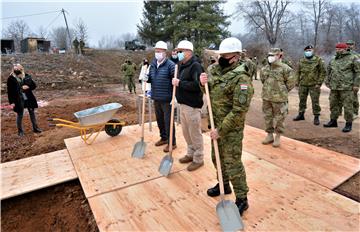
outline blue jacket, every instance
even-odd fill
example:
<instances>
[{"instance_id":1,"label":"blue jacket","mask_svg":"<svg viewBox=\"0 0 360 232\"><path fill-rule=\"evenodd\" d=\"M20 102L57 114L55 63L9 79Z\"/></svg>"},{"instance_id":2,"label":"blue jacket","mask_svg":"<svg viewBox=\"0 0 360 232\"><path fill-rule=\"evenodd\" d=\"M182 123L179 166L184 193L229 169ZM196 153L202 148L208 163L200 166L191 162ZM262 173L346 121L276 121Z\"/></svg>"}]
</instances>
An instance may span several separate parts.
<instances>
[{"instance_id":1,"label":"blue jacket","mask_svg":"<svg viewBox=\"0 0 360 232\"><path fill-rule=\"evenodd\" d=\"M151 83L151 98L154 100L164 102L171 102L172 98L172 79L174 76L175 68L175 64L170 60L166 58L166 59L158 68L157 65L157 60L155 59L151 62L150 67L148 78L148 82Z\"/></svg>"}]
</instances>

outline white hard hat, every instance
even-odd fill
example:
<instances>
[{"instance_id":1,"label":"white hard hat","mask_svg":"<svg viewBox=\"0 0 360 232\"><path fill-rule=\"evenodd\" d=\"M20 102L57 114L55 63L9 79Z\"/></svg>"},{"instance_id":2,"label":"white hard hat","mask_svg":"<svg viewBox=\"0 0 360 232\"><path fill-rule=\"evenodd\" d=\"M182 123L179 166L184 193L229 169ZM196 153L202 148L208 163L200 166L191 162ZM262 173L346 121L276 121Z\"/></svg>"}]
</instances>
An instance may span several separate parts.
<instances>
[{"instance_id":1,"label":"white hard hat","mask_svg":"<svg viewBox=\"0 0 360 232\"><path fill-rule=\"evenodd\" d=\"M193 44L189 41L185 40L181 40L183 41L180 41L177 47L177 49L185 49L193 51Z\"/></svg>"},{"instance_id":2,"label":"white hard hat","mask_svg":"<svg viewBox=\"0 0 360 232\"><path fill-rule=\"evenodd\" d=\"M223 40L220 44L219 49L217 52L217 53L222 54L227 53L242 52L242 45L240 40L234 37L230 37Z\"/></svg>"},{"instance_id":3,"label":"white hard hat","mask_svg":"<svg viewBox=\"0 0 360 232\"><path fill-rule=\"evenodd\" d=\"M167 44L163 41L159 41L155 44L155 48L159 49L163 49L167 50Z\"/></svg>"}]
</instances>

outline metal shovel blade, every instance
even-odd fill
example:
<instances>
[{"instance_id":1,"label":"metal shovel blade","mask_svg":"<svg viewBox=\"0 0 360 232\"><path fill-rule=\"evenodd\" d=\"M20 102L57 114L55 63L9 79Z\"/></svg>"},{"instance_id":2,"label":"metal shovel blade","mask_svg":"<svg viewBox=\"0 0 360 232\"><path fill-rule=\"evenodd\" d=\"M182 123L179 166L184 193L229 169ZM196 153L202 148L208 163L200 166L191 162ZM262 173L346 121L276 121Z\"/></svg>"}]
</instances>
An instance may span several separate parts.
<instances>
[{"instance_id":1,"label":"metal shovel blade","mask_svg":"<svg viewBox=\"0 0 360 232\"><path fill-rule=\"evenodd\" d=\"M168 176L170 174L173 163L173 158L169 155L167 155L162 159L159 169L160 174L162 174L164 176Z\"/></svg>"},{"instance_id":2,"label":"metal shovel blade","mask_svg":"<svg viewBox=\"0 0 360 232\"><path fill-rule=\"evenodd\" d=\"M135 158L143 158L145 154L146 144L142 139L141 141L137 142L134 146L133 152L132 153L132 157Z\"/></svg>"},{"instance_id":3,"label":"metal shovel blade","mask_svg":"<svg viewBox=\"0 0 360 232\"><path fill-rule=\"evenodd\" d=\"M235 203L229 200L222 200L217 204L216 209L217 214L223 231L234 231L243 230L244 226L239 212L238 208Z\"/></svg>"}]
</instances>

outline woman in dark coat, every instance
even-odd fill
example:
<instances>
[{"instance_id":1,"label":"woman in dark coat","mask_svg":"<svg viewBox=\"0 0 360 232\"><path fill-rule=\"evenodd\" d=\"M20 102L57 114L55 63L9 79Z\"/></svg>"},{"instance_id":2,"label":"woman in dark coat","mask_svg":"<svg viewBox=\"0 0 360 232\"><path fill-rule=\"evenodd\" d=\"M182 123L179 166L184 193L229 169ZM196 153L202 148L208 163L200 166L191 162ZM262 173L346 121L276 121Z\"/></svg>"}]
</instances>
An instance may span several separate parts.
<instances>
[{"instance_id":1,"label":"woman in dark coat","mask_svg":"<svg viewBox=\"0 0 360 232\"><path fill-rule=\"evenodd\" d=\"M23 116L25 107L27 108L29 113L33 128L33 132L37 133L41 133L41 131L37 125L35 113L35 108L39 108L35 97L32 91L36 88L36 84L32 79L30 75L26 74L22 65L17 64L13 66L13 70L9 77L7 81L7 86L8 98L9 102L13 107L13 109L17 114L16 122L18 130L18 136L24 136L24 133L22 123Z\"/></svg>"}]
</instances>

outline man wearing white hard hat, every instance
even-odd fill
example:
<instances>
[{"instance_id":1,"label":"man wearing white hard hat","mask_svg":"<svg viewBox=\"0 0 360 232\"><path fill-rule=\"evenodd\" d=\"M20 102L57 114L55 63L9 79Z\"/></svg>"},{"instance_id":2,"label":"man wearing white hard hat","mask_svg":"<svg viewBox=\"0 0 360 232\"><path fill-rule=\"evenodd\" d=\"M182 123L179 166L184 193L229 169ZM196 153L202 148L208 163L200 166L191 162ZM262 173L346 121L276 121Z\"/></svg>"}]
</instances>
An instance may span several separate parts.
<instances>
[{"instance_id":1,"label":"man wearing white hard hat","mask_svg":"<svg viewBox=\"0 0 360 232\"><path fill-rule=\"evenodd\" d=\"M221 162L225 194L230 194L232 191L229 182L232 183L236 198L235 202L241 215L248 207L247 195L248 189L245 171L241 158L242 154L242 144L245 119L254 91L252 84L251 75L246 67L246 63L241 63L240 58L242 50L242 43L236 38L231 37L223 40L220 45L218 52L220 56L218 63L210 70L211 80L206 73L202 73L200 77L201 85L209 84L211 103L213 112L214 122L216 129L211 131L210 135L212 139L217 139L218 143ZM220 187L218 183L212 188L208 189L207 194L212 197L220 196ZM216 163L214 149L212 149L212 160L216 168Z\"/></svg>"},{"instance_id":2,"label":"man wearing white hard hat","mask_svg":"<svg viewBox=\"0 0 360 232\"><path fill-rule=\"evenodd\" d=\"M173 85L177 86L176 93L176 98L180 106L180 117L183 134L187 144L187 154L179 160L182 163L191 163L187 168L188 171L193 171L204 165L203 152L203 139L201 131L201 108L203 105L203 95L200 86L199 77L203 70L203 69L197 58L193 55L193 45L190 41L184 40L180 41L176 49L178 53L179 67L179 79L173 79Z\"/></svg>"},{"instance_id":3,"label":"man wearing white hard hat","mask_svg":"<svg viewBox=\"0 0 360 232\"><path fill-rule=\"evenodd\" d=\"M160 140L155 143L155 147L156 146L166 145L164 152L169 152L169 145L168 143L169 139L171 108L170 104L172 99L172 79L174 76L175 68L175 64L170 60L166 57L167 45L164 41L158 41L155 46L155 57L150 65L148 76L148 82L151 83L151 97L154 101L155 109L155 113L157 122L160 132ZM175 126L174 125L173 134L173 149L177 148L176 147Z\"/></svg>"}]
</instances>

